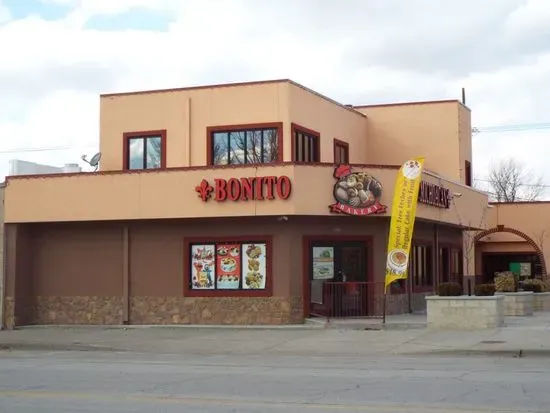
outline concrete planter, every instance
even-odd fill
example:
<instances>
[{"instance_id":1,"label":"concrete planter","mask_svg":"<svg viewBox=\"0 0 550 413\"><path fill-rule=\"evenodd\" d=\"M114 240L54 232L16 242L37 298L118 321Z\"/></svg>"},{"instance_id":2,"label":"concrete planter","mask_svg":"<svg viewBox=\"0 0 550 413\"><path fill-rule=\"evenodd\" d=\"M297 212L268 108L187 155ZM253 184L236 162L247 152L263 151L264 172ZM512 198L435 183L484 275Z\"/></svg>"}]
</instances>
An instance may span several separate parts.
<instances>
[{"instance_id":1,"label":"concrete planter","mask_svg":"<svg viewBox=\"0 0 550 413\"><path fill-rule=\"evenodd\" d=\"M533 315L534 293L530 291L510 292L499 292L495 295L503 296L505 305L505 316L529 316Z\"/></svg>"},{"instance_id":2,"label":"concrete planter","mask_svg":"<svg viewBox=\"0 0 550 413\"><path fill-rule=\"evenodd\" d=\"M533 310L536 312L541 312L550 311L550 292L544 292L540 293L534 293L533 296Z\"/></svg>"},{"instance_id":3,"label":"concrete planter","mask_svg":"<svg viewBox=\"0 0 550 413\"><path fill-rule=\"evenodd\" d=\"M456 297L426 296L427 308L427 328L443 330L447 329L462 330L490 329L504 326L504 315L505 313L504 296L460 296Z\"/></svg>"}]
</instances>

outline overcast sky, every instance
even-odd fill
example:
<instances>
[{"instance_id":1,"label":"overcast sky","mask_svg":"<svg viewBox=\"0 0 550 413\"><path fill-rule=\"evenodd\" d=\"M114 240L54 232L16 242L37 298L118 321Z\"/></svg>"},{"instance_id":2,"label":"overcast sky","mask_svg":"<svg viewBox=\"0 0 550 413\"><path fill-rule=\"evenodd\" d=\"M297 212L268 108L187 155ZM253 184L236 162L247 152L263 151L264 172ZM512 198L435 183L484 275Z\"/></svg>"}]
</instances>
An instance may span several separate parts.
<instances>
[{"instance_id":1,"label":"overcast sky","mask_svg":"<svg viewBox=\"0 0 550 413\"><path fill-rule=\"evenodd\" d=\"M549 186L550 132L550 0L228 0L0 0L0 181L7 172L9 159L20 159L57 165L79 161L82 153L92 154L98 149L99 93L278 78L289 78L344 103L369 104L416 100L459 99L462 86L467 89L467 104L472 108L473 126L481 128L503 126L504 131L479 133L474 136L474 173L477 178L486 179L490 164L512 156L543 176ZM72 146L67 150L8 153L23 148L47 148ZM523 125L518 132L507 130L518 124Z\"/></svg>"}]
</instances>

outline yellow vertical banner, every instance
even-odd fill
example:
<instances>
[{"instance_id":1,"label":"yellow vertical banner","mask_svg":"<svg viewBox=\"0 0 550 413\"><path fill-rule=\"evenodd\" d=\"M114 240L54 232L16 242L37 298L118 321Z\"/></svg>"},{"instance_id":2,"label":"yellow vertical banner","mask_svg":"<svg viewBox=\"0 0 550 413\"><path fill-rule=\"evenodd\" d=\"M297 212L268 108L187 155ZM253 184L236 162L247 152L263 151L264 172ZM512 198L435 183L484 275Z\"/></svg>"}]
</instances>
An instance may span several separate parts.
<instances>
[{"instance_id":1,"label":"yellow vertical banner","mask_svg":"<svg viewBox=\"0 0 550 413\"><path fill-rule=\"evenodd\" d=\"M412 236L413 235L421 176L425 158L421 157L407 160L399 170L396 180L392 205L387 254L387 258L385 280L385 291L390 284L395 281L401 279L406 279L408 275L408 267Z\"/></svg>"}]
</instances>

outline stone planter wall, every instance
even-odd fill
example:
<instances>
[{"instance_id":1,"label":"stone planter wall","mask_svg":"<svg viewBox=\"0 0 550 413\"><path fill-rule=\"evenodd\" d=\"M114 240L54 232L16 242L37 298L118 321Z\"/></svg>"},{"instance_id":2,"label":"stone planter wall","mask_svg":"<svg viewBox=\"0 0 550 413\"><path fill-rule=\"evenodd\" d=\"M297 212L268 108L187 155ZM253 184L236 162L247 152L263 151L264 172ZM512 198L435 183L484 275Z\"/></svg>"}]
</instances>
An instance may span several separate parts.
<instances>
[{"instance_id":1,"label":"stone planter wall","mask_svg":"<svg viewBox=\"0 0 550 413\"><path fill-rule=\"evenodd\" d=\"M505 309L505 316L528 316L533 315L534 293L525 291L519 291L521 292L505 293L495 293L498 295L504 297Z\"/></svg>"},{"instance_id":2,"label":"stone planter wall","mask_svg":"<svg viewBox=\"0 0 550 413\"><path fill-rule=\"evenodd\" d=\"M426 296L427 308L427 327L430 329L438 329L443 330L448 329L463 330L490 329L500 327L504 325L504 296L466 296L452 297Z\"/></svg>"},{"instance_id":3,"label":"stone planter wall","mask_svg":"<svg viewBox=\"0 0 550 413\"><path fill-rule=\"evenodd\" d=\"M534 293L533 296L533 310L536 312L541 312L550 311L550 292L545 292L541 293Z\"/></svg>"}]
</instances>

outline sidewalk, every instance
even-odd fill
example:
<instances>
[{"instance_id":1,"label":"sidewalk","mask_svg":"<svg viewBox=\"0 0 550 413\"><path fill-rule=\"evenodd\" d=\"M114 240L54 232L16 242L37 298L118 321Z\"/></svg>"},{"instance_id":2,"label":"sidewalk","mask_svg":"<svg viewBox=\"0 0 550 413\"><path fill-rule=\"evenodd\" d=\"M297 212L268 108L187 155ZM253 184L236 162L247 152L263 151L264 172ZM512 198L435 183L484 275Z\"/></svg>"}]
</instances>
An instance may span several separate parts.
<instances>
[{"instance_id":1,"label":"sidewalk","mask_svg":"<svg viewBox=\"0 0 550 413\"><path fill-rule=\"evenodd\" d=\"M397 355L419 356L424 355L486 355L516 357L550 357L550 313L538 313L531 317L507 317L507 326L496 330L470 331L432 331L421 328L421 316L401 316L388 319L388 324L405 327L409 323L408 329L380 328L380 320L374 320L365 324L367 329L349 329L349 325L327 328L323 326L296 326L288 328L220 328L160 326L138 327L44 327L38 326L9 331L0 331L0 350L3 354L24 351L89 351L132 352L191 355L195 354L208 355L234 354L260 356L267 354L344 357L348 356Z\"/></svg>"}]
</instances>

